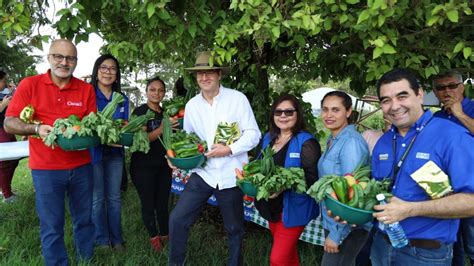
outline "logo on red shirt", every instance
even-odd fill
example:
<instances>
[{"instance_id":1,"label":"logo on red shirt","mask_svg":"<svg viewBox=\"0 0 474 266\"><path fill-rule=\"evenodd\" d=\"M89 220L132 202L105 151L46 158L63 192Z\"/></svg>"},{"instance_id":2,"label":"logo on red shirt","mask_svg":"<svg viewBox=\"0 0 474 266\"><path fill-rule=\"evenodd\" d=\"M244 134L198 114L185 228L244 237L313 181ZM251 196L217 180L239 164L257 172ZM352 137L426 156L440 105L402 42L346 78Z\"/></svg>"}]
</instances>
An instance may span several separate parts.
<instances>
[{"instance_id":1,"label":"logo on red shirt","mask_svg":"<svg viewBox=\"0 0 474 266\"><path fill-rule=\"evenodd\" d=\"M82 106L82 102L77 102L67 101L67 106L76 106L80 107Z\"/></svg>"}]
</instances>

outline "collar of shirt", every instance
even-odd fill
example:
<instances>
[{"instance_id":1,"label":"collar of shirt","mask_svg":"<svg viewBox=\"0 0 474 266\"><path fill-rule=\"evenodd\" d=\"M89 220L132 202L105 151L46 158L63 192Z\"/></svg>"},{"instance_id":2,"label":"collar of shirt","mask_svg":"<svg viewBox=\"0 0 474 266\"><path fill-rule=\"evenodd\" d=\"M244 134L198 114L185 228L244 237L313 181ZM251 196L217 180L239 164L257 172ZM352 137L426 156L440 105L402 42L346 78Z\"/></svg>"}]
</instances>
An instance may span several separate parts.
<instances>
[{"instance_id":1,"label":"collar of shirt","mask_svg":"<svg viewBox=\"0 0 474 266\"><path fill-rule=\"evenodd\" d=\"M466 96L462 101L461 104L464 110L468 105L472 104L473 100L472 99L468 99Z\"/></svg>"},{"instance_id":2,"label":"collar of shirt","mask_svg":"<svg viewBox=\"0 0 474 266\"><path fill-rule=\"evenodd\" d=\"M52 81L51 76L51 69L48 69L47 73L44 74L42 78L43 82L48 85L52 85L59 88L60 90L73 89L77 89L80 87L76 86L73 86L75 82L75 79L72 75L68 83L62 88L60 88Z\"/></svg>"},{"instance_id":3,"label":"collar of shirt","mask_svg":"<svg viewBox=\"0 0 474 266\"><path fill-rule=\"evenodd\" d=\"M224 88L221 84L220 86L217 95L213 97L212 102L213 102L212 105L213 105L217 102L222 98L222 94L226 92L224 92ZM199 94L201 100L206 103L209 104L209 103L206 98L204 98L202 91Z\"/></svg>"},{"instance_id":4,"label":"collar of shirt","mask_svg":"<svg viewBox=\"0 0 474 266\"><path fill-rule=\"evenodd\" d=\"M107 99L107 98L98 87L95 88L96 96L96 103L99 111L102 111L105 107L112 99L112 97L115 92L113 90L110 99Z\"/></svg>"},{"instance_id":5,"label":"collar of shirt","mask_svg":"<svg viewBox=\"0 0 474 266\"><path fill-rule=\"evenodd\" d=\"M331 146L331 147L339 140L343 138L348 135L352 135L356 130L355 131L355 126L351 124L352 125L348 125L344 128L342 130L336 137L334 137L331 135L329 136L327 140L327 145L332 140L333 142Z\"/></svg>"}]
</instances>

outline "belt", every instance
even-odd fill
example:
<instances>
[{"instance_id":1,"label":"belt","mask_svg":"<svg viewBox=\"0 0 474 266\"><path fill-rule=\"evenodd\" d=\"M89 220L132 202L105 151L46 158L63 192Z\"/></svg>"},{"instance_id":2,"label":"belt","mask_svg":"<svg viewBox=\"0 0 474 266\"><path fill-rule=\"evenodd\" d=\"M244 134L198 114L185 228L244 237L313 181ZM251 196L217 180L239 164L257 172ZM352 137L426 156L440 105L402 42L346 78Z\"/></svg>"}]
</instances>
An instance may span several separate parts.
<instances>
[{"instance_id":1,"label":"belt","mask_svg":"<svg viewBox=\"0 0 474 266\"><path fill-rule=\"evenodd\" d=\"M413 247L428 249L438 249L442 246L441 245L440 241L435 240L423 239L409 239L409 244L412 248ZM391 243L389 238L387 234L382 234L384 238L389 244Z\"/></svg>"}]
</instances>

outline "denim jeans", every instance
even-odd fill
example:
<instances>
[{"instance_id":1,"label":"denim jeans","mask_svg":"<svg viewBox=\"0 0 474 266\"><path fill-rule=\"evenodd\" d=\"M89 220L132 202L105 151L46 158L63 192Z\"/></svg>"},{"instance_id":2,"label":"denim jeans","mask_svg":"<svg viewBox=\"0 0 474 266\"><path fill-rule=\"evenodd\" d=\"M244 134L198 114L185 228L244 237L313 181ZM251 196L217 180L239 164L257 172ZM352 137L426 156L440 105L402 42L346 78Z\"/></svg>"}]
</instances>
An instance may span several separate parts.
<instances>
[{"instance_id":1,"label":"denim jeans","mask_svg":"<svg viewBox=\"0 0 474 266\"><path fill-rule=\"evenodd\" d=\"M93 190L92 213L92 218L95 228L95 244L99 246L123 244L121 225L121 200L120 189L123 171L123 155L116 153L110 153L104 152L101 161L93 165Z\"/></svg>"},{"instance_id":2,"label":"denim jeans","mask_svg":"<svg viewBox=\"0 0 474 266\"><path fill-rule=\"evenodd\" d=\"M470 257L470 263L474 265L474 217L466 218L460 220L460 224L457 241L454 244L453 266L464 266L464 259L465 253L469 259Z\"/></svg>"},{"instance_id":3,"label":"denim jeans","mask_svg":"<svg viewBox=\"0 0 474 266\"><path fill-rule=\"evenodd\" d=\"M423 265L450 266L452 259L452 244L441 244L440 249L427 249L415 247L408 245L402 248L393 248L389 242L384 237L382 233L376 231L373 241L371 253L372 266L421 266Z\"/></svg>"},{"instance_id":4,"label":"denim jeans","mask_svg":"<svg viewBox=\"0 0 474 266\"><path fill-rule=\"evenodd\" d=\"M352 230L339 246L339 253L332 253L324 252L321 262L321 266L342 265L346 266L355 265L355 261L360 251L365 244L369 236L369 232L361 228ZM325 230L325 236L329 236L329 231Z\"/></svg>"},{"instance_id":5,"label":"denim jeans","mask_svg":"<svg viewBox=\"0 0 474 266\"><path fill-rule=\"evenodd\" d=\"M200 211L207 200L213 193L217 200L220 211L223 218L224 226L228 236L229 256L227 265L233 266L242 265L242 243L244 230L243 194L239 188L235 187L221 190L212 188L198 175L193 172L170 217L170 240L169 265L183 265L185 260L186 250L190 227L195 221Z\"/></svg>"},{"instance_id":6,"label":"denim jeans","mask_svg":"<svg viewBox=\"0 0 474 266\"><path fill-rule=\"evenodd\" d=\"M36 208L40 223L40 235L42 247L42 251L46 265L68 265L68 258L64 240L65 208L65 194L69 199L69 205L73 228L74 245L75 245L78 261L86 261L91 259L93 254L93 240L91 237L94 231L94 227L91 220L92 202L92 166L89 164L72 169L66 170L32 170L33 183L35 188Z\"/></svg>"}]
</instances>

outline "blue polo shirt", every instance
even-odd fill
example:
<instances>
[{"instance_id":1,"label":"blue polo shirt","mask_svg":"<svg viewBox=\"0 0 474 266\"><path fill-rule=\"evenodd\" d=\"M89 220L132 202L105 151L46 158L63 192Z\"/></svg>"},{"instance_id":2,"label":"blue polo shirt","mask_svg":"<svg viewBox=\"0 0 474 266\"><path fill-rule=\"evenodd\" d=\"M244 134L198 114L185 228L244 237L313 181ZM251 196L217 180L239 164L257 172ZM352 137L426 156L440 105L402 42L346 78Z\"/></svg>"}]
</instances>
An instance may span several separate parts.
<instances>
[{"instance_id":1,"label":"blue polo shirt","mask_svg":"<svg viewBox=\"0 0 474 266\"><path fill-rule=\"evenodd\" d=\"M417 131L420 131L398 174L392 191L394 195L403 200L413 202L431 200L425 191L409 176L430 160L442 169L450 178L451 184L455 193L463 192L468 193L474 193L474 143L474 139L465 128L441 118L433 117L432 111L426 111L418 121L412 126L403 138L394 127L384 134L377 143L374 149L372 159L372 174L374 178L379 179L392 176L394 163L399 161ZM400 222L406 234L408 239L429 239L438 240L444 243L451 243L455 242L459 224L459 219L441 219L425 217L410 217ZM395 135L395 155L391 146Z\"/></svg>"},{"instance_id":2,"label":"blue polo shirt","mask_svg":"<svg viewBox=\"0 0 474 266\"><path fill-rule=\"evenodd\" d=\"M90 148L92 159L93 164L100 162L102 159L102 154L105 146L111 153L122 154L123 156L123 148L116 147L112 147L105 145L100 145L91 149ZM114 119L122 119L129 120L129 99L122 93L121 93L124 98L124 101L118 105L112 117ZM105 95L101 91L99 88L95 88L96 96L96 102L98 111L102 111L105 107L112 99L114 93L120 93L118 92L113 92L108 100Z\"/></svg>"},{"instance_id":3,"label":"blue polo shirt","mask_svg":"<svg viewBox=\"0 0 474 266\"><path fill-rule=\"evenodd\" d=\"M467 115L472 118L474 118L474 100L466 98L464 98L461 103L462 107L462 109L466 115ZM458 118L451 114L449 114L443 109L438 111L434 114L434 116L450 120L462 126L464 126L459 120Z\"/></svg>"}]
</instances>

